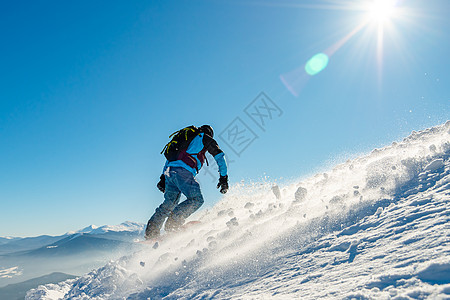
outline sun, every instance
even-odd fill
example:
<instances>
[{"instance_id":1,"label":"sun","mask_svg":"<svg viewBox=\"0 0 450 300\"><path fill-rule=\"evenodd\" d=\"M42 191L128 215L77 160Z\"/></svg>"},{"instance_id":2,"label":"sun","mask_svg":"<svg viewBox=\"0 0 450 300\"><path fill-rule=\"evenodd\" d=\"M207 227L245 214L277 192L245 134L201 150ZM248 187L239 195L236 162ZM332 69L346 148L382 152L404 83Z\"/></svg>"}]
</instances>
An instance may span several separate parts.
<instances>
[{"instance_id":1,"label":"sun","mask_svg":"<svg viewBox=\"0 0 450 300\"><path fill-rule=\"evenodd\" d=\"M369 4L368 5L368 16L371 22L372 21L373 21L381 23L390 19L395 14L396 2L395 0L372 0L374 1Z\"/></svg>"}]
</instances>

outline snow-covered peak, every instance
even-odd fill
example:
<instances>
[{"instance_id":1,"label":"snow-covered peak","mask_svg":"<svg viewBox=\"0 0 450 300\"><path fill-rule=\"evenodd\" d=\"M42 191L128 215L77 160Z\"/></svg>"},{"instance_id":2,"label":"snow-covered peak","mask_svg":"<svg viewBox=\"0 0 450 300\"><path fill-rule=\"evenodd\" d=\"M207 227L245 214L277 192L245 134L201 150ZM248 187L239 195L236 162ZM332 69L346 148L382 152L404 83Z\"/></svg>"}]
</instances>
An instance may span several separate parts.
<instances>
[{"instance_id":1,"label":"snow-covered peak","mask_svg":"<svg viewBox=\"0 0 450 300\"><path fill-rule=\"evenodd\" d=\"M79 233L90 233L95 230L99 228L98 226L94 225L90 225L76 232Z\"/></svg>"},{"instance_id":2,"label":"snow-covered peak","mask_svg":"<svg viewBox=\"0 0 450 300\"><path fill-rule=\"evenodd\" d=\"M84 233L95 234L101 234L109 232L139 232L143 230L144 224L143 224L136 222L131 221L127 221L117 225L105 225L101 226L91 225L77 231L72 231L67 233L68 235L73 234L80 234Z\"/></svg>"},{"instance_id":3,"label":"snow-covered peak","mask_svg":"<svg viewBox=\"0 0 450 300\"><path fill-rule=\"evenodd\" d=\"M144 224L139 223L130 221L126 221L118 225L105 225L95 229L91 231L91 233L112 232L138 232L142 230L144 225Z\"/></svg>"}]
</instances>

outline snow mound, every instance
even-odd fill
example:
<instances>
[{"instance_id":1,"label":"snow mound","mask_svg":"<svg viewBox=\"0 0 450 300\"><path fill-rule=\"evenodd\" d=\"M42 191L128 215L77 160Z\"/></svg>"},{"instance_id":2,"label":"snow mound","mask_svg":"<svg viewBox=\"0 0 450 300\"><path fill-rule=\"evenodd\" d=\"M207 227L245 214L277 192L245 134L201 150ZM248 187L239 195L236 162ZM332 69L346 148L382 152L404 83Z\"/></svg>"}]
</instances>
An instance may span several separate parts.
<instances>
[{"instance_id":1,"label":"snow mound","mask_svg":"<svg viewBox=\"0 0 450 300\"><path fill-rule=\"evenodd\" d=\"M41 286L28 292L26 299L206 299L214 298L279 299L361 299L416 298L448 299L450 295L450 132L450 121L442 125L413 133L402 141L338 165L327 172L275 188L272 182L241 183L233 187L227 195L211 209L202 211L196 216L202 223L181 234L172 236L156 247L150 246L74 280L54 285Z\"/></svg>"}]
</instances>

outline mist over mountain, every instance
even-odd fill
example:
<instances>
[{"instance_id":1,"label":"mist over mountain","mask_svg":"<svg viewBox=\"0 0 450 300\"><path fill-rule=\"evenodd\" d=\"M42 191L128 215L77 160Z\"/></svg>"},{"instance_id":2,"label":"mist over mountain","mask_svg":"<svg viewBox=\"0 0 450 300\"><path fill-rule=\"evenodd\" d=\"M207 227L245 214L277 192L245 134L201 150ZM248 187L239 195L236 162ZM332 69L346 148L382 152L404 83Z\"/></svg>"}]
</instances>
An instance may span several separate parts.
<instances>
[{"instance_id":1,"label":"mist over mountain","mask_svg":"<svg viewBox=\"0 0 450 300\"><path fill-rule=\"evenodd\" d=\"M52 283L76 278L75 276L62 273L56 272L50 274L35 278L22 282L8 285L0 289L0 299L17 300L21 300L25 298L27 291L40 285Z\"/></svg>"}]
</instances>

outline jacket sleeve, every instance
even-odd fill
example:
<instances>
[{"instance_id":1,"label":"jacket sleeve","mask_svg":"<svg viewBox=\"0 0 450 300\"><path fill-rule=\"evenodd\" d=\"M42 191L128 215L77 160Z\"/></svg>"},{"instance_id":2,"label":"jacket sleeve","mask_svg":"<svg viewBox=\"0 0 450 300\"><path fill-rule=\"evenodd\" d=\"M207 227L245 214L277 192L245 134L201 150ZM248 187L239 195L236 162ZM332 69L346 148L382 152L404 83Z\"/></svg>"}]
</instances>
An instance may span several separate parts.
<instances>
[{"instance_id":1,"label":"jacket sleeve","mask_svg":"<svg viewBox=\"0 0 450 300\"><path fill-rule=\"evenodd\" d=\"M219 174L222 176L226 176L227 174L227 164L225 159L225 155L221 149L219 147L217 143L213 138L206 134L204 134L203 139L203 143L206 149L214 158L218 166L219 170Z\"/></svg>"},{"instance_id":2,"label":"jacket sleeve","mask_svg":"<svg viewBox=\"0 0 450 300\"><path fill-rule=\"evenodd\" d=\"M164 174L168 167L168 165L169 161L167 159L163 168L162 174Z\"/></svg>"}]
</instances>

